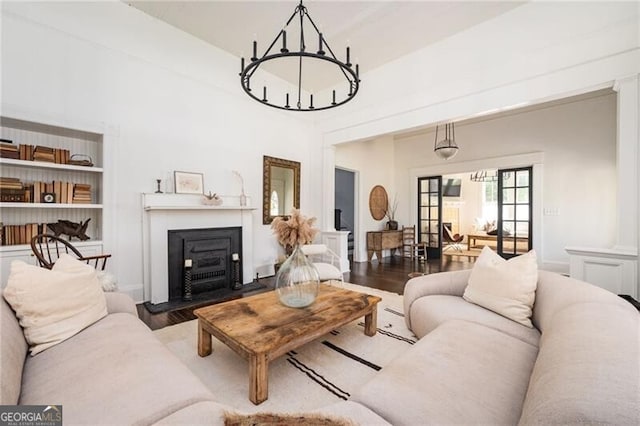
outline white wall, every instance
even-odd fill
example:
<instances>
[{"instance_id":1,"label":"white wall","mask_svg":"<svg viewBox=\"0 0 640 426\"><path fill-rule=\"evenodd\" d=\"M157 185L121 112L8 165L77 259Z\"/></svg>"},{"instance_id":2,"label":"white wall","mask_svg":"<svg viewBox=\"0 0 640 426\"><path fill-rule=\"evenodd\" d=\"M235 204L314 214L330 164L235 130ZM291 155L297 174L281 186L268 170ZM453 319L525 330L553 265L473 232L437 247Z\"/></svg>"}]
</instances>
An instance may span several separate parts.
<instances>
[{"instance_id":1,"label":"white wall","mask_svg":"<svg viewBox=\"0 0 640 426\"><path fill-rule=\"evenodd\" d=\"M205 189L227 195L240 195L240 184L231 170L238 170L244 178L245 190L258 210L254 212L255 266L272 262L279 249L269 227L262 224L260 211L262 192L262 155L269 155L301 162L301 204L305 214L321 217L321 201L312 195L320 192L320 166L310 160L322 156L318 134L311 123L297 116L264 107L246 96L236 78L239 65L236 58L152 18L121 2L45 3L12 3L2 2L2 103L4 111L23 111L25 120L31 117L48 117L53 121L102 123L112 133L115 146L105 147L113 165L104 173L110 187L111 199L106 199L105 214L114 218L106 224L105 246L114 256L111 266L122 288L140 298L142 289L141 193L155 191L155 178L166 178L172 170L203 172L205 176Z\"/></svg>"},{"instance_id":2,"label":"white wall","mask_svg":"<svg viewBox=\"0 0 640 426\"><path fill-rule=\"evenodd\" d=\"M356 203L359 207L355 220L360 225L356 227L357 234L353 236L356 241L356 251L354 255L354 261L361 262L367 260L366 243L366 232L384 229L387 219L379 221L374 220L369 211L369 195L374 185L382 185L386 190L391 203L396 193L393 165L394 161L393 141L391 137L382 137L374 141L365 141L355 144L349 144L339 145L335 152L335 158L336 166L351 170L358 171L357 188L356 192L357 196ZM402 196L397 196L400 203Z\"/></svg>"},{"instance_id":3,"label":"white wall","mask_svg":"<svg viewBox=\"0 0 640 426\"><path fill-rule=\"evenodd\" d=\"M399 59L382 67L368 71L365 64L361 64L362 88L358 96L339 111L330 111L321 117L320 124L326 145L371 138L383 134L417 128L448 120L458 120L506 108L526 105L611 86L614 80L640 73L640 2L529 2L492 19Z\"/></svg>"},{"instance_id":4,"label":"white wall","mask_svg":"<svg viewBox=\"0 0 640 426\"><path fill-rule=\"evenodd\" d=\"M616 94L608 94L582 100L495 118L456 125L456 140L460 148L459 152L450 164L536 152L544 153L543 204L542 209L557 209L558 215L544 215L542 225L542 234L533 238L543 238L543 262L568 268L568 256L564 250L566 246L608 247L614 244L616 225ZM416 191L416 184L409 180L409 169L437 167L443 163L433 152L433 131L395 139L394 160L396 185L402 201ZM412 216L409 203L403 202L398 209L400 223L408 222ZM497 158L492 166L498 168L503 166ZM464 182L462 199L467 199ZM469 199L469 209L463 206L464 211L470 210L471 204ZM469 172L475 170L459 170Z\"/></svg>"},{"instance_id":5,"label":"white wall","mask_svg":"<svg viewBox=\"0 0 640 426\"><path fill-rule=\"evenodd\" d=\"M459 121L611 87L627 80L632 81L640 74L640 2L529 2L502 15L371 71L361 64L362 93L340 111L326 112L318 122L326 146L370 139L399 132L416 131L447 121ZM585 215L584 211L565 200L561 189L556 188L538 204L560 211L558 217L541 216L539 222L545 222L545 234L554 239L567 234L584 245L609 247L612 243L611 212L604 207L615 203L614 189L606 188L604 202L594 207L585 221L565 227L563 216ZM615 178L609 166L599 167L596 152L583 164L576 162L565 168L564 162L573 160L576 153L560 150L552 161L556 167L549 178L540 164L534 168L540 177L545 172L545 182L581 176L579 188L569 196L591 196L591 188L607 186L601 183ZM501 156L513 151L532 152L544 144L534 139L524 142L518 138L487 153L472 146L468 157ZM544 267L566 268L566 256L559 241L554 241L545 255L550 263ZM638 152L637 117L626 125L625 152ZM418 143L407 159L418 166L424 158L419 150L429 151L433 141L433 134L427 136L423 147ZM629 210L619 203L617 207L618 217L638 216L637 203ZM631 175L640 161L636 158L617 172L619 176ZM409 181L407 170L397 170L396 183ZM622 115L637 114L637 107L626 103ZM399 187L399 194L406 196L413 190ZM448 173L459 172L455 168L439 167ZM632 246L637 248L638 236L631 238ZM461 161L466 157L461 153L454 161ZM608 162L612 156L609 151L604 157ZM504 140L497 133L495 143ZM404 160L396 158L396 165ZM531 155L537 161L541 156Z\"/></svg>"}]
</instances>

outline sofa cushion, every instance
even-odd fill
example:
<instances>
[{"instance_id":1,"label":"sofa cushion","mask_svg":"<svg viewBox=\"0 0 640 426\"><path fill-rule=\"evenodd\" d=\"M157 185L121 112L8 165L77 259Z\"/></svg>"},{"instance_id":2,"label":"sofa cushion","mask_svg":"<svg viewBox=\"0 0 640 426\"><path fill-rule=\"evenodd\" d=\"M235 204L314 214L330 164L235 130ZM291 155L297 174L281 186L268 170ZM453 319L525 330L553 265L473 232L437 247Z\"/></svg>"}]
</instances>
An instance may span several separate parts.
<instances>
[{"instance_id":1,"label":"sofa cushion","mask_svg":"<svg viewBox=\"0 0 640 426\"><path fill-rule=\"evenodd\" d=\"M554 315L566 308L579 303L592 302L614 304L633 312L637 312L631 304L611 292L577 279L566 277L554 272L540 270L538 274L538 282L532 320L535 326L543 333L555 323Z\"/></svg>"},{"instance_id":2,"label":"sofa cushion","mask_svg":"<svg viewBox=\"0 0 640 426\"><path fill-rule=\"evenodd\" d=\"M34 355L69 338L107 314L106 304L104 294L98 282L95 269L63 253L52 270L30 265L22 261L13 261L4 296L15 312L23 329L25 337L30 346L30 354Z\"/></svg>"},{"instance_id":3,"label":"sofa cushion","mask_svg":"<svg viewBox=\"0 0 640 426\"><path fill-rule=\"evenodd\" d=\"M409 313L413 326L412 330L417 337L421 338L429 333L446 321L454 319L459 319L477 323L498 330L537 347L541 333L535 328L530 328L474 304L465 301L462 297L446 295L432 295L417 299L413 304Z\"/></svg>"},{"instance_id":4,"label":"sofa cushion","mask_svg":"<svg viewBox=\"0 0 640 426\"><path fill-rule=\"evenodd\" d=\"M446 322L420 340L408 351L386 367L352 396L352 400L363 404L394 425L439 424L516 424L519 418L529 379L537 353L536 347L485 326L461 320L452 320Z\"/></svg>"},{"instance_id":5,"label":"sofa cushion","mask_svg":"<svg viewBox=\"0 0 640 426\"><path fill-rule=\"evenodd\" d=\"M214 398L204 386L149 330L142 322L129 313L117 313L109 315L71 338L32 357L28 357L24 369L20 404L63 404L65 424L150 424L195 403Z\"/></svg>"},{"instance_id":6,"label":"sofa cushion","mask_svg":"<svg viewBox=\"0 0 640 426\"><path fill-rule=\"evenodd\" d=\"M522 324L528 327L533 327L531 322L532 308L534 303L538 269L535 251L531 251L525 254L506 260L485 245L472 270L468 285L463 296L465 300L472 302Z\"/></svg>"},{"instance_id":7,"label":"sofa cushion","mask_svg":"<svg viewBox=\"0 0 640 426\"><path fill-rule=\"evenodd\" d=\"M24 337L24 334L13 311L4 299L0 298L0 394L0 405L14 405L18 403L20 393L23 368L28 349L28 345Z\"/></svg>"},{"instance_id":8,"label":"sofa cushion","mask_svg":"<svg viewBox=\"0 0 640 426\"><path fill-rule=\"evenodd\" d=\"M532 374L520 424L599 424L640 425L640 316L637 311L615 304L595 302L575 304L556 313L552 324L547 325L541 337L539 354Z\"/></svg>"},{"instance_id":9,"label":"sofa cushion","mask_svg":"<svg viewBox=\"0 0 640 426\"><path fill-rule=\"evenodd\" d=\"M133 300L127 294L115 292L109 292L105 293L105 297L107 308L109 314L116 313L129 313L137 317L138 316L136 306Z\"/></svg>"}]
</instances>

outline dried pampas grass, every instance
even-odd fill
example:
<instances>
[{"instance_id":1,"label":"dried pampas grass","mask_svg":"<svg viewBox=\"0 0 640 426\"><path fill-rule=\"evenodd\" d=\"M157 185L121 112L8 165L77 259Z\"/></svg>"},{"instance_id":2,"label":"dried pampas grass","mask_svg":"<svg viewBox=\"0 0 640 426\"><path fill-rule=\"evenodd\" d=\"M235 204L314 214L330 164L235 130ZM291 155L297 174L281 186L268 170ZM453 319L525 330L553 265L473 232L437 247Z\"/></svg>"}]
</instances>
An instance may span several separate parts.
<instances>
[{"instance_id":1,"label":"dried pampas grass","mask_svg":"<svg viewBox=\"0 0 640 426\"><path fill-rule=\"evenodd\" d=\"M276 217L272 222L271 226L278 241L288 252L294 247L298 245L302 245L312 243L318 231L313 225L316 221L316 217L307 218L301 214L299 209L292 209L290 217Z\"/></svg>"}]
</instances>

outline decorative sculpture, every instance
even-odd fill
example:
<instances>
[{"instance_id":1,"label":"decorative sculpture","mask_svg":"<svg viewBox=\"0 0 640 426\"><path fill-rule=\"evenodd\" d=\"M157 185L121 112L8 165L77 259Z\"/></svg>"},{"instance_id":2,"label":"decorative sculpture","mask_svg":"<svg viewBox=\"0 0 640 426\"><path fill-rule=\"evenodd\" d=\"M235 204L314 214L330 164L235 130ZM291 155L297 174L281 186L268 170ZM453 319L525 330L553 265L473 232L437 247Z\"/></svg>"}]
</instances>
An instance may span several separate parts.
<instances>
[{"instance_id":1,"label":"decorative sculpture","mask_svg":"<svg viewBox=\"0 0 640 426\"><path fill-rule=\"evenodd\" d=\"M90 237L86 235L86 231L88 224L91 219L89 218L83 223L82 221L79 223L72 222L68 220L60 220L56 223L48 223L47 226L54 234L57 237L62 234L68 235L69 242L73 237L77 237L79 240L84 241L90 239Z\"/></svg>"}]
</instances>

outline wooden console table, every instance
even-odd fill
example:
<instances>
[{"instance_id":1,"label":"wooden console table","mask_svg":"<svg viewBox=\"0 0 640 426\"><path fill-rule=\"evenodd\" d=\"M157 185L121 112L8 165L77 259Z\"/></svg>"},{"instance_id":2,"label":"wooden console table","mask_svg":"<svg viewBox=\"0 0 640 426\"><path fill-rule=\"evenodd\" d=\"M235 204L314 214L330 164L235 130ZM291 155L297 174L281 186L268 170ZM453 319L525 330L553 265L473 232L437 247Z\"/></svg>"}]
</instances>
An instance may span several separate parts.
<instances>
[{"instance_id":1,"label":"wooden console table","mask_svg":"<svg viewBox=\"0 0 640 426\"><path fill-rule=\"evenodd\" d=\"M374 251L379 261L382 259L382 250L387 249L392 250L392 255L394 249L401 249L403 244L402 237L402 230L395 230L393 231L389 230L387 231L371 231L367 232L367 245L368 261L371 261L374 253Z\"/></svg>"},{"instance_id":2,"label":"wooden console table","mask_svg":"<svg viewBox=\"0 0 640 426\"><path fill-rule=\"evenodd\" d=\"M489 235L485 233L478 233L474 234L467 234L467 251L471 250L475 248L481 248L484 246L478 246L477 242L478 240L485 241L492 243L497 242L497 235ZM521 242L528 243L528 237L521 237L507 236L503 238L506 241L512 241L515 239L516 243ZM487 244L493 247L494 249L496 248L495 244Z\"/></svg>"}]
</instances>

